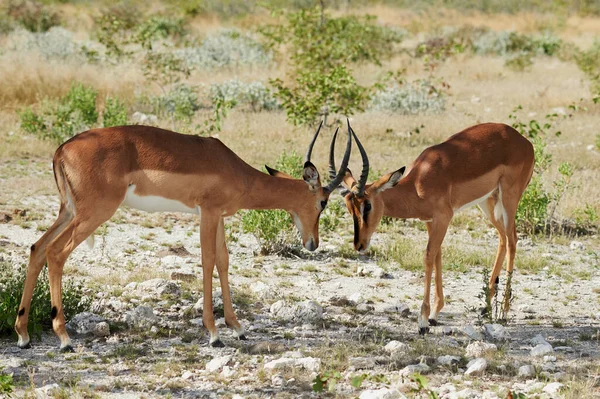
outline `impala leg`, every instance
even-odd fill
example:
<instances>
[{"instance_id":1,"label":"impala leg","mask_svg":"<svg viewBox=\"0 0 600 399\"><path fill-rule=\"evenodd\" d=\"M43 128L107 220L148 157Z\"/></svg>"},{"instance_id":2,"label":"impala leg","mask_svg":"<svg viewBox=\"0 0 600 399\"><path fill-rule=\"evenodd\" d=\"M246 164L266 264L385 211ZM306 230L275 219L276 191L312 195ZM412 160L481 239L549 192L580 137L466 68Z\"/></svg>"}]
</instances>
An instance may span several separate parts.
<instances>
[{"instance_id":1,"label":"impala leg","mask_svg":"<svg viewBox=\"0 0 600 399\"><path fill-rule=\"evenodd\" d=\"M220 218L217 234L217 239L216 264L220 281L224 307L225 321L228 327L233 329L239 339L245 340L244 330L237 319L233 309L228 278L229 258L228 252L225 239L224 223L224 219Z\"/></svg>"},{"instance_id":2,"label":"impala leg","mask_svg":"<svg viewBox=\"0 0 600 399\"><path fill-rule=\"evenodd\" d=\"M423 335L429 330L429 325L428 321L430 312L430 296L431 280L438 253L440 253L440 270L441 268L441 246L447 230L449 219L442 219L438 218L426 223L429 236L429 239L424 258L425 267L424 296L420 315L418 320L419 328L419 333ZM441 272L439 285L441 286Z\"/></svg>"},{"instance_id":3,"label":"impala leg","mask_svg":"<svg viewBox=\"0 0 600 399\"><path fill-rule=\"evenodd\" d=\"M499 276L506 254L506 229L504 224L503 215L499 220L496 216L494 211L497 205L503 207L502 203L498 203L498 199L497 194L487 199L485 204L480 208L496 229L498 233L499 239L497 254L489 281L489 290L490 300L494 297L496 288L499 281Z\"/></svg>"},{"instance_id":4,"label":"impala leg","mask_svg":"<svg viewBox=\"0 0 600 399\"><path fill-rule=\"evenodd\" d=\"M209 346L220 347L225 346L220 339L215 323L214 319L212 301L212 279L216 258L216 247L217 233L221 217L210 213L203 211L201 216L200 229L200 235L202 255L203 277L203 291L204 295L203 306L203 322L210 335ZM225 297L223 297L224 302L225 304Z\"/></svg>"},{"instance_id":5,"label":"impala leg","mask_svg":"<svg viewBox=\"0 0 600 399\"><path fill-rule=\"evenodd\" d=\"M61 351L73 351L70 339L65 328L65 319L62 301L62 278L64 265L68 257L77 246L91 234L114 213L115 207L113 211L105 214L96 209L96 213L93 218L83 214L76 214L75 218L71 221L57 237L47 246L46 251L52 308L51 312L52 324L54 331L60 340L60 347Z\"/></svg>"},{"instance_id":6,"label":"impala leg","mask_svg":"<svg viewBox=\"0 0 600 399\"><path fill-rule=\"evenodd\" d=\"M28 324L28 317L30 310L31 300L38 276L46 262L46 247L56 236L62 232L65 227L72 219L72 216L62 205L57 220L35 244L31 246L30 257L21 301L18 310L15 327L18 337L18 346L22 348L26 348L30 346L30 340L27 328Z\"/></svg>"},{"instance_id":7,"label":"impala leg","mask_svg":"<svg viewBox=\"0 0 600 399\"><path fill-rule=\"evenodd\" d=\"M445 304L444 299L442 280L442 252L441 246L435 260L435 285L434 308L433 313L429 319L429 323L431 326L435 326L438 324L437 320L439 313Z\"/></svg>"},{"instance_id":8,"label":"impala leg","mask_svg":"<svg viewBox=\"0 0 600 399\"><path fill-rule=\"evenodd\" d=\"M505 222L507 245L507 268L506 275L507 275L504 298L503 311L504 316L506 317L509 311L512 294L511 282L514 265L514 261L516 253L517 240L518 240L515 221L518 203L525 188L520 189L516 186L504 188L501 181L501 187L504 192L509 193L504 197L512 199L512 201L505 201L504 207L506 218Z\"/></svg>"}]
</instances>

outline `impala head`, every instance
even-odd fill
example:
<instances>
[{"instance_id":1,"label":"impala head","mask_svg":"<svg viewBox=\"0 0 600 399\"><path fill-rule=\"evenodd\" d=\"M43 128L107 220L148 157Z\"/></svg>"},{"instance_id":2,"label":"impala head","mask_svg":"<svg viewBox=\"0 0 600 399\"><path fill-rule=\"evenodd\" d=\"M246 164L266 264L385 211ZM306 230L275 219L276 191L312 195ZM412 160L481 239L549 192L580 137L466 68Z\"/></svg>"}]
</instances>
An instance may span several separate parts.
<instances>
[{"instance_id":1,"label":"impala head","mask_svg":"<svg viewBox=\"0 0 600 399\"><path fill-rule=\"evenodd\" d=\"M384 209L384 203L382 198L379 194L384 191L395 186L404 174L405 166L398 170L387 174L371 184L366 184L369 171L369 162L366 152L352 129L348 127L352 134L361 154L363 165L362 172L358 182L354 178L350 170L346 170L343 182L344 186L347 190L345 194L345 202L348 209L353 218L354 224L354 246L357 251L363 252L367 250L369 246L371 237L375 231L383 215Z\"/></svg>"},{"instance_id":2,"label":"impala head","mask_svg":"<svg viewBox=\"0 0 600 399\"><path fill-rule=\"evenodd\" d=\"M344 177L344 172L347 168L351 150L351 135L349 130L346 149L340 169L337 173L333 164L330 164L330 174L331 180L327 186L322 186L319 173L317 169L310 161L313 148L323 123L321 122L308 148L304 161L303 179L306 184L306 189L297 193L294 198L288 198L290 205L288 211L291 215L293 220L301 235L303 244L306 249L313 252L319 245L318 225L320 216L327 204L330 194L341 184ZM267 170L270 175L289 179L293 179L291 176L266 166ZM333 150L335 141L337 137L337 128L332 140L331 149Z\"/></svg>"}]
</instances>

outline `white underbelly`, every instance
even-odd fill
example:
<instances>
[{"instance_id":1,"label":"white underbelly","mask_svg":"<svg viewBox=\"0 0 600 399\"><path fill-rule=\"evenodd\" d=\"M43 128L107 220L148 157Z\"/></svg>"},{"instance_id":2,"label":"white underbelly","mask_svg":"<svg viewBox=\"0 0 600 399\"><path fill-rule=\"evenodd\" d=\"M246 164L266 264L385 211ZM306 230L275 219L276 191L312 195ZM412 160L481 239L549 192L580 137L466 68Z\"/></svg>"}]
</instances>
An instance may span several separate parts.
<instances>
[{"instance_id":1,"label":"white underbelly","mask_svg":"<svg viewBox=\"0 0 600 399\"><path fill-rule=\"evenodd\" d=\"M454 209L455 212L458 212L474 205L476 205L484 201L492 195L496 189L495 189L481 197L475 200L461 206L457 209Z\"/></svg>"},{"instance_id":2,"label":"white underbelly","mask_svg":"<svg viewBox=\"0 0 600 399\"><path fill-rule=\"evenodd\" d=\"M191 208L178 201L158 196L139 196L134 193L135 185L130 185L127 190L126 195L121 205L148 212L179 212L197 214L201 213L199 207Z\"/></svg>"}]
</instances>

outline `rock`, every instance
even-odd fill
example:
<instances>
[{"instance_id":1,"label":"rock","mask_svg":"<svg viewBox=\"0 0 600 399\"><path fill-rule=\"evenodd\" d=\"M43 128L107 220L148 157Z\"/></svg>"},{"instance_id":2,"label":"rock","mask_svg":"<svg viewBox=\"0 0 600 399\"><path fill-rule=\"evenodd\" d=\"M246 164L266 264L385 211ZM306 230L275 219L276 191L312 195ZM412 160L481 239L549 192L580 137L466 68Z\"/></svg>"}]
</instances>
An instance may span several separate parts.
<instances>
[{"instance_id":1,"label":"rock","mask_svg":"<svg viewBox=\"0 0 600 399\"><path fill-rule=\"evenodd\" d=\"M548 343L544 343L546 344L540 344L531 349L531 353L530 351L531 356L541 356L545 355L549 353L553 353L554 352L553 347Z\"/></svg>"},{"instance_id":2,"label":"rock","mask_svg":"<svg viewBox=\"0 0 600 399\"><path fill-rule=\"evenodd\" d=\"M410 309L408 305L404 303L398 303L393 305L387 306L384 308L384 312L393 313L397 313L401 315L403 317L408 317L410 313Z\"/></svg>"},{"instance_id":3,"label":"rock","mask_svg":"<svg viewBox=\"0 0 600 399\"><path fill-rule=\"evenodd\" d=\"M510 340L510 335L508 331L507 331L505 327L499 324L484 324L485 334L489 337L494 340L501 341L506 341Z\"/></svg>"},{"instance_id":4,"label":"rock","mask_svg":"<svg viewBox=\"0 0 600 399\"><path fill-rule=\"evenodd\" d=\"M349 359L349 362L350 366L354 368L354 370L366 370L375 368L376 364L376 363L375 359L367 357L354 357Z\"/></svg>"},{"instance_id":5,"label":"rock","mask_svg":"<svg viewBox=\"0 0 600 399\"><path fill-rule=\"evenodd\" d=\"M422 374L427 373L430 369L431 368L424 363L418 363L420 364L409 365L404 368L399 372L400 376L409 376L415 373L419 373Z\"/></svg>"},{"instance_id":6,"label":"rock","mask_svg":"<svg viewBox=\"0 0 600 399\"><path fill-rule=\"evenodd\" d=\"M213 358L213 359L206 364L205 369L208 371L212 372L216 372L217 371L230 362L233 357L232 355L227 355L225 356L221 356Z\"/></svg>"},{"instance_id":7,"label":"rock","mask_svg":"<svg viewBox=\"0 0 600 399\"><path fill-rule=\"evenodd\" d=\"M361 303L356 306L356 309L358 312L365 313L369 312L374 310L374 306L371 305L366 303Z\"/></svg>"},{"instance_id":8,"label":"rock","mask_svg":"<svg viewBox=\"0 0 600 399\"><path fill-rule=\"evenodd\" d=\"M320 370L321 363L321 359L317 358L309 357L305 357L296 360L296 364L309 371L316 372Z\"/></svg>"},{"instance_id":9,"label":"rock","mask_svg":"<svg viewBox=\"0 0 600 399\"><path fill-rule=\"evenodd\" d=\"M556 367L555 363L551 362L544 362L541 367L543 371L551 373L552 372L556 371Z\"/></svg>"},{"instance_id":10,"label":"rock","mask_svg":"<svg viewBox=\"0 0 600 399\"><path fill-rule=\"evenodd\" d=\"M532 365L524 365L520 367L519 366L518 375L520 377L527 378L534 377L536 373L535 367Z\"/></svg>"},{"instance_id":11,"label":"rock","mask_svg":"<svg viewBox=\"0 0 600 399\"><path fill-rule=\"evenodd\" d=\"M348 301L350 301L355 306L365 302L365 300L362 294L363 293L357 292L352 294L347 297Z\"/></svg>"},{"instance_id":12,"label":"rock","mask_svg":"<svg viewBox=\"0 0 600 399\"><path fill-rule=\"evenodd\" d=\"M474 340L481 341L485 338L484 337L482 333L478 331L471 325L466 325L462 330L463 333L470 338Z\"/></svg>"},{"instance_id":13,"label":"rock","mask_svg":"<svg viewBox=\"0 0 600 399\"><path fill-rule=\"evenodd\" d=\"M569 246L571 250L585 250L585 247L583 243L575 240L570 242Z\"/></svg>"},{"instance_id":14,"label":"rock","mask_svg":"<svg viewBox=\"0 0 600 399\"><path fill-rule=\"evenodd\" d=\"M536 312L532 309L530 305L526 304L522 304L517 307L517 309L520 311L526 313L534 313Z\"/></svg>"},{"instance_id":15,"label":"rock","mask_svg":"<svg viewBox=\"0 0 600 399\"><path fill-rule=\"evenodd\" d=\"M298 324L309 323L319 323L322 319L323 309L316 301L307 301L292 305L288 305L285 301L281 300L271 304L270 311L273 316L278 319L287 322L293 322Z\"/></svg>"},{"instance_id":16,"label":"rock","mask_svg":"<svg viewBox=\"0 0 600 399\"><path fill-rule=\"evenodd\" d=\"M234 374L235 376L235 370L230 367L226 365L224 365L221 374L222 377L227 378L231 378Z\"/></svg>"},{"instance_id":17,"label":"rock","mask_svg":"<svg viewBox=\"0 0 600 399\"><path fill-rule=\"evenodd\" d=\"M188 282L192 282L198 279L196 275L192 273L178 272L171 272L170 277L171 280L181 281Z\"/></svg>"},{"instance_id":18,"label":"rock","mask_svg":"<svg viewBox=\"0 0 600 399\"><path fill-rule=\"evenodd\" d=\"M544 387L542 391L550 395L555 395L559 393L560 391L564 386L562 383L556 382L552 382Z\"/></svg>"},{"instance_id":19,"label":"rock","mask_svg":"<svg viewBox=\"0 0 600 399\"><path fill-rule=\"evenodd\" d=\"M188 380L192 378L193 377L193 373L189 371L185 371L182 376L181 378L185 380Z\"/></svg>"},{"instance_id":20,"label":"rock","mask_svg":"<svg viewBox=\"0 0 600 399\"><path fill-rule=\"evenodd\" d=\"M407 398L402 394L398 390L390 388L380 388L382 389L368 390L362 391L358 399L402 399Z\"/></svg>"},{"instance_id":21,"label":"rock","mask_svg":"<svg viewBox=\"0 0 600 399\"><path fill-rule=\"evenodd\" d=\"M156 115L141 113L143 112L136 111L132 116L132 121L134 122L138 122L139 124L148 125L152 125L156 124L158 120Z\"/></svg>"},{"instance_id":22,"label":"rock","mask_svg":"<svg viewBox=\"0 0 600 399\"><path fill-rule=\"evenodd\" d=\"M535 345L542 344L548 344L548 343L544 337L540 334L537 335L529 340L530 343L535 346Z\"/></svg>"},{"instance_id":23,"label":"rock","mask_svg":"<svg viewBox=\"0 0 600 399\"><path fill-rule=\"evenodd\" d=\"M268 284L263 283L265 282L259 281L257 281L253 283L250 287L253 293L259 294L259 296L264 297L268 293L272 290L271 289Z\"/></svg>"},{"instance_id":24,"label":"rock","mask_svg":"<svg viewBox=\"0 0 600 399\"><path fill-rule=\"evenodd\" d=\"M152 327L157 323L159 319L154 313L152 308L148 306L141 305L134 309L135 310L130 311L125 314L125 321L128 325L140 328L148 327Z\"/></svg>"},{"instance_id":25,"label":"rock","mask_svg":"<svg viewBox=\"0 0 600 399\"><path fill-rule=\"evenodd\" d=\"M441 365L448 366L458 365L460 361L460 358L456 356L446 355L437 358L437 363Z\"/></svg>"},{"instance_id":26,"label":"rock","mask_svg":"<svg viewBox=\"0 0 600 399\"><path fill-rule=\"evenodd\" d=\"M271 377L271 382L274 387L285 387L287 383L287 382L283 375L279 374L276 374Z\"/></svg>"},{"instance_id":27,"label":"rock","mask_svg":"<svg viewBox=\"0 0 600 399\"><path fill-rule=\"evenodd\" d=\"M487 368L488 365L486 360L483 358L477 358L468 363L467 368L465 375L472 376L479 376L483 374Z\"/></svg>"},{"instance_id":28,"label":"rock","mask_svg":"<svg viewBox=\"0 0 600 399\"><path fill-rule=\"evenodd\" d=\"M301 358L297 358L283 357L269 362L264 365L264 369L271 371L278 370L282 370L291 368L298 367L311 371L315 372L320 369L321 360L317 358L307 357Z\"/></svg>"},{"instance_id":29,"label":"rock","mask_svg":"<svg viewBox=\"0 0 600 399\"><path fill-rule=\"evenodd\" d=\"M125 290L130 292L135 295L142 296L149 296L154 299L157 299L164 295L170 295L179 296L180 292L180 287L178 283L169 280L157 278L138 283L133 282L126 285Z\"/></svg>"},{"instance_id":30,"label":"rock","mask_svg":"<svg viewBox=\"0 0 600 399\"><path fill-rule=\"evenodd\" d=\"M492 353L497 351L497 346L494 344L484 342L476 341L468 345L466 349L466 356L470 358L478 358L484 356L485 354Z\"/></svg>"},{"instance_id":31,"label":"rock","mask_svg":"<svg viewBox=\"0 0 600 399\"><path fill-rule=\"evenodd\" d=\"M454 332L453 328L448 326L444 326L442 329L442 334L448 336L453 334Z\"/></svg>"},{"instance_id":32,"label":"rock","mask_svg":"<svg viewBox=\"0 0 600 399\"><path fill-rule=\"evenodd\" d=\"M356 272L358 276L370 276L376 278L390 278L391 276L384 270L380 267L375 265L363 265L365 266L360 266L358 267Z\"/></svg>"},{"instance_id":33,"label":"rock","mask_svg":"<svg viewBox=\"0 0 600 399\"><path fill-rule=\"evenodd\" d=\"M105 318L96 314L89 312L84 312L76 315L66 324L66 328L72 333L85 336L87 335L106 336L110 335L109 326ZM97 325L102 324L100 327Z\"/></svg>"},{"instance_id":34,"label":"rock","mask_svg":"<svg viewBox=\"0 0 600 399\"><path fill-rule=\"evenodd\" d=\"M39 398L48 398L53 397L55 393L59 393L60 391L60 386L56 383L52 383L54 384L49 384L42 387L38 388L35 389L36 397Z\"/></svg>"},{"instance_id":35,"label":"rock","mask_svg":"<svg viewBox=\"0 0 600 399\"><path fill-rule=\"evenodd\" d=\"M212 299L212 301L213 309L218 308L223 308L222 293L221 291L215 291L217 292L213 292ZM197 302L193 305L193 309L196 313L197 314L202 314L204 301L204 297L200 297ZM231 294L232 300L233 302L233 291Z\"/></svg>"},{"instance_id":36,"label":"rock","mask_svg":"<svg viewBox=\"0 0 600 399\"><path fill-rule=\"evenodd\" d=\"M554 356L544 356L543 359L544 362L556 362L557 358Z\"/></svg>"},{"instance_id":37,"label":"rock","mask_svg":"<svg viewBox=\"0 0 600 399\"><path fill-rule=\"evenodd\" d=\"M393 340L386 344L384 348L385 351L391 354L398 352L405 352L409 350L409 346L408 345L404 343L399 341Z\"/></svg>"}]
</instances>

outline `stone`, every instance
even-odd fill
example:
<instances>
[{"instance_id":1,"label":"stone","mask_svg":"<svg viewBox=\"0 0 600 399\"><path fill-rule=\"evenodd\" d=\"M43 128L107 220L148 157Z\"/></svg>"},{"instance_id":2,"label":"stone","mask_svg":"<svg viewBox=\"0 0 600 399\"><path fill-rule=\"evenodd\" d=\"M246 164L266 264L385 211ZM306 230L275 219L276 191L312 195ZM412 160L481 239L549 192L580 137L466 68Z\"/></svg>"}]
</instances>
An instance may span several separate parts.
<instances>
[{"instance_id":1,"label":"stone","mask_svg":"<svg viewBox=\"0 0 600 399\"><path fill-rule=\"evenodd\" d=\"M462 330L463 333L470 338L477 341L482 341L484 338L483 334L475 329L472 325L466 325Z\"/></svg>"},{"instance_id":2,"label":"stone","mask_svg":"<svg viewBox=\"0 0 600 399\"><path fill-rule=\"evenodd\" d=\"M557 359L556 356L552 356L546 355L548 356L544 356L543 359L544 362L556 362Z\"/></svg>"},{"instance_id":3,"label":"stone","mask_svg":"<svg viewBox=\"0 0 600 399\"><path fill-rule=\"evenodd\" d=\"M351 367L352 367L356 370L366 370L375 368L376 364L376 362L373 358L365 357L354 357L349 359L349 363Z\"/></svg>"},{"instance_id":4,"label":"stone","mask_svg":"<svg viewBox=\"0 0 600 399\"><path fill-rule=\"evenodd\" d=\"M321 359L317 358L309 357L305 357L296 360L296 365L300 365L303 369L314 372L318 372L320 369L321 363Z\"/></svg>"},{"instance_id":5,"label":"stone","mask_svg":"<svg viewBox=\"0 0 600 399\"><path fill-rule=\"evenodd\" d=\"M390 388L380 388L382 389L366 390L361 392L359 399L402 399L407 398L402 394L398 390Z\"/></svg>"},{"instance_id":6,"label":"stone","mask_svg":"<svg viewBox=\"0 0 600 399\"><path fill-rule=\"evenodd\" d=\"M387 306L384 309L385 312L390 313L396 313L400 314L400 316L404 317L408 317L410 313L410 309L408 305L400 302L393 305Z\"/></svg>"},{"instance_id":7,"label":"stone","mask_svg":"<svg viewBox=\"0 0 600 399\"><path fill-rule=\"evenodd\" d=\"M519 366L518 375L520 377L527 378L534 377L536 373L535 367L532 365L524 365L520 367Z\"/></svg>"},{"instance_id":8,"label":"stone","mask_svg":"<svg viewBox=\"0 0 600 399\"><path fill-rule=\"evenodd\" d=\"M276 318L285 322L293 322L297 324L312 323L317 323L322 321L323 309L316 301L306 301L291 305L282 300L280 300L272 304L270 308L270 313Z\"/></svg>"},{"instance_id":9,"label":"stone","mask_svg":"<svg viewBox=\"0 0 600 399\"><path fill-rule=\"evenodd\" d=\"M213 358L213 359L206 364L205 369L208 371L212 372L216 372L217 371L230 362L233 357L232 355L227 355L225 356L221 356Z\"/></svg>"},{"instance_id":10,"label":"stone","mask_svg":"<svg viewBox=\"0 0 600 399\"><path fill-rule=\"evenodd\" d=\"M483 374L487 368L488 365L486 360L483 358L477 358L468 363L467 368L466 372L465 370L465 375L472 376L479 376Z\"/></svg>"},{"instance_id":11,"label":"stone","mask_svg":"<svg viewBox=\"0 0 600 399\"><path fill-rule=\"evenodd\" d=\"M139 124L148 125L154 125L157 123L158 119L156 115L141 113L143 112L136 111L132 116L132 121L134 122L138 122Z\"/></svg>"},{"instance_id":12,"label":"stone","mask_svg":"<svg viewBox=\"0 0 600 399\"><path fill-rule=\"evenodd\" d=\"M551 373L555 371L556 371L556 367L555 363L551 362L544 362L541 367L543 371Z\"/></svg>"},{"instance_id":13,"label":"stone","mask_svg":"<svg viewBox=\"0 0 600 399\"><path fill-rule=\"evenodd\" d=\"M526 304L522 304L518 306L517 309L518 310L525 313L535 313L535 312L531 307L530 305Z\"/></svg>"},{"instance_id":14,"label":"stone","mask_svg":"<svg viewBox=\"0 0 600 399\"><path fill-rule=\"evenodd\" d=\"M60 392L60 386L56 383L52 383L54 384L49 384L42 387L38 388L35 389L36 397L41 398L49 398L54 396L54 394Z\"/></svg>"},{"instance_id":15,"label":"stone","mask_svg":"<svg viewBox=\"0 0 600 399\"><path fill-rule=\"evenodd\" d=\"M139 296L150 296L154 298L157 298L164 295L170 295L179 296L180 292L180 287L178 283L169 280L157 278L138 283L133 282L126 285L125 290L133 293Z\"/></svg>"},{"instance_id":16,"label":"stone","mask_svg":"<svg viewBox=\"0 0 600 399\"><path fill-rule=\"evenodd\" d=\"M419 373L422 374L426 373L431 370L430 369L430 368L427 364L423 363L417 363L419 364L409 365L402 369L399 373L402 376L409 376L415 373Z\"/></svg>"},{"instance_id":17,"label":"stone","mask_svg":"<svg viewBox=\"0 0 600 399\"><path fill-rule=\"evenodd\" d=\"M67 330L74 334L85 336L93 335L98 336L106 336L110 335L109 326L104 317L90 312L85 312L75 315L66 325ZM99 327L97 326L101 323L103 324Z\"/></svg>"},{"instance_id":18,"label":"stone","mask_svg":"<svg viewBox=\"0 0 600 399\"><path fill-rule=\"evenodd\" d=\"M271 371L278 370L282 370L294 367L296 363L296 359L292 358L291 358L281 357L283 358L276 359L268 362L264 364L264 369L267 370Z\"/></svg>"},{"instance_id":19,"label":"stone","mask_svg":"<svg viewBox=\"0 0 600 399\"><path fill-rule=\"evenodd\" d=\"M532 348L530 354L537 357L545 355L549 353L553 353L554 351L553 347L548 343L544 343L546 344L539 344Z\"/></svg>"},{"instance_id":20,"label":"stone","mask_svg":"<svg viewBox=\"0 0 600 399\"><path fill-rule=\"evenodd\" d=\"M224 365L221 374L222 377L227 378L231 378L234 374L235 376L235 370L230 367L226 365Z\"/></svg>"},{"instance_id":21,"label":"stone","mask_svg":"<svg viewBox=\"0 0 600 399\"><path fill-rule=\"evenodd\" d=\"M543 387L542 391L550 395L555 395L559 393L560 391L564 386L564 384L557 382L553 382Z\"/></svg>"},{"instance_id":22,"label":"stone","mask_svg":"<svg viewBox=\"0 0 600 399\"><path fill-rule=\"evenodd\" d=\"M454 332L453 328L449 326L444 326L442 329L442 334L448 336L453 334Z\"/></svg>"},{"instance_id":23,"label":"stone","mask_svg":"<svg viewBox=\"0 0 600 399\"><path fill-rule=\"evenodd\" d=\"M128 325L140 328L151 327L155 325L159 321L158 317L154 314L153 310L150 306L140 305L133 310L126 313L125 316L125 321Z\"/></svg>"},{"instance_id":24,"label":"stone","mask_svg":"<svg viewBox=\"0 0 600 399\"><path fill-rule=\"evenodd\" d=\"M492 353L497 351L497 346L494 344L484 342L476 341L468 345L466 349L466 356L472 358L478 358L483 356L486 354Z\"/></svg>"},{"instance_id":25,"label":"stone","mask_svg":"<svg viewBox=\"0 0 600 399\"><path fill-rule=\"evenodd\" d=\"M585 250L585 247L583 243L579 241L574 240L572 241L571 241L569 246L571 250Z\"/></svg>"},{"instance_id":26,"label":"stone","mask_svg":"<svg viewBox=\"0 0 600 399\"><path fill-rule=\"evenodd\" d=\"M271 384L275 387L285 387L287 384L287 382L283 375L279 374L276 374L271 377Z\"/></svg>"},{"instance_id":27,"label":"stone","mask_svg":"<svg viewBox=\"0 0 600 399\"><path fill-rule=\"evenodd\" d=\"M548 344L548 343L544 337L540 334L537 335L529 340L530 343L535 346L535 345L544 344Z\"/></svg>"},{"instance_id":28,"label":"stone","mask_svg":"<svg viewBox=\"0 0 600 399\"><path fill-rule=\"evenodd\" d=\"M188 380L192 378L193 377L193 373L189 371L185 371L182 376L181 378L185 380Z\"/></svg>"},{"instance_id":29,"label":"stone","mask_svg":"<svg viewBox=\"0 0 600 399\"><path fill-rule=\"evenodd\" d=\"M390 354L398 352L405 352L409 350L409 346L408 345L404 343L399 341L394 340L389 342L389 343L385 345L384 350Z\"/></svg>"},{"instance_id":30,"label":"stone","mask_svg":"<svg viewBox=\"0 0 600 399\"><path fill-rule=\"evenodd\" d=\"M448 366L458 365L460 362L460 357L448 355L444 355L437 358L437 363L441 365Z\"/></svg>"},{"instance_id":31,"label":"stone","mask_svg":"<svg viewBox=\"0 0 600 399\"><path fill-rule=\"evenodd\" d=\"M178 272L171 272L170 277L171 280L181 281L188 282L192 282L198 279L196 275L192 273Z\"/></svg>"},{"instance_id":32,"label":"stone","mask_svg":"<svg viewBox=\"0 0 600 399\"><path fill-rule=\"evenodd\" d=\"M374 306L371 305L366 303L361 303L356 306L356 309L358 312L365 313L369 312L374 310Z\"/></svg>"},{"instance_id":33,"label":"stone","mask_svg":"<svg viewBox=\"0 0 600 399\"><path fill-rule=\"evenodd\" d=\"M510 340L510 335L508 331L507 331L505 327L499 324L485 324L484 326L485 334L492 339L498 341L506 341Z\"/></svg>"},{"instance_id":34,"label":"stone","mask_svg":"<svg viewBox=\"0 0 600 399\"><path fill-rule=\"evenodd\" d=\"M350 301L355 306L365 302L365 300L361 292L357 292L352 294L347 297L348 301Z\"/></svg>"}]
</instances>

